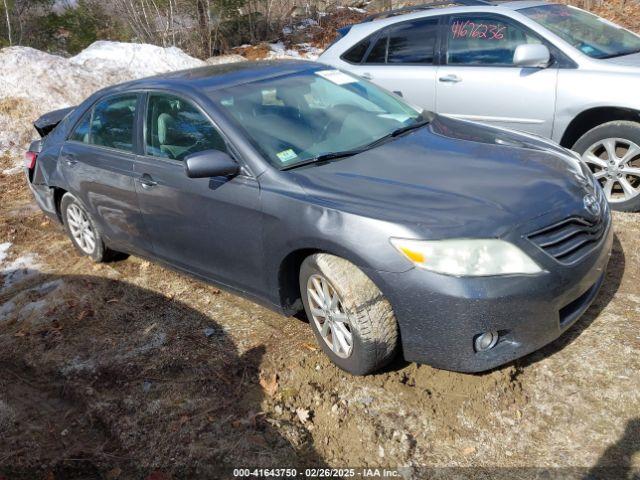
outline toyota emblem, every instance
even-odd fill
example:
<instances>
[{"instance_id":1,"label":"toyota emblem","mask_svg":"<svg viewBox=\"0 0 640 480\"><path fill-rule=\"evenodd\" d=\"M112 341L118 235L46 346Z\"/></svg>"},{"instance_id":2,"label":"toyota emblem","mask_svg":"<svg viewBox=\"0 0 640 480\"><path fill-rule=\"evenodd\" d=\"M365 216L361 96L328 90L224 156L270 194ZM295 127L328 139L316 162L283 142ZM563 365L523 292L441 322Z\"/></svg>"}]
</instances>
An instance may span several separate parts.
<instances>
[{"instance_id":1,"label":"toyota emblem","mask_svg":"<svg viewBox=\"0 0 640 480\"><path fill-rule=\"evenodd\" d=\"M601 212L601 208L598 202L596 197L592 194L586 194L583 199L583 203L586 210L595 217L599 217Z\"/></svg>"}]
</instances>

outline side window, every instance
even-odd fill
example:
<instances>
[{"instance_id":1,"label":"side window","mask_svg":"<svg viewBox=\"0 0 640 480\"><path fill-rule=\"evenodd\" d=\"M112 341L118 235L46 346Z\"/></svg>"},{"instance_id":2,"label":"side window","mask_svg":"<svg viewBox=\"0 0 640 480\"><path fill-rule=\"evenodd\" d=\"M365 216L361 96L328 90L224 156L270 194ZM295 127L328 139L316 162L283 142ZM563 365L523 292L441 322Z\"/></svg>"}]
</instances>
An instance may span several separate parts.
<instances>
[{"instance_id":1,"label":"side window","mask_svg":"<svg viewBox=\"0 0 640 480\"><path fill-rule=\"evenodd\" d=\"M532 44L541 43L539 39L527 33L524 29L494 17L470 16L452 18L449 26L448 39L447 64L452 65L483 65L508 66L513 65L513 58L517 46L528 43Z\"/></svg>"},{"instance_id":2,"label":"side window","mask_svg":"<svg viewBox=\"0 0 640 480\"><path fill-rule=\"evenodd\" d=\"M365 63L370 64L377 64L386 63L387 48L388 40L388 35L382 34L378 39L371 50L367 58Z\"/></svg>"},{"instance_id":3,"label":"side window","mask_svg":"<svg viewBox=\"0 0 640 480\"><path fill-rule=\"evenodd\" d=\"M84 115L69 138L70 140L89 144L90 134L90 126L92 111L90 108Z\"/></svg>"},{"instance_id":4,"label":"side window","mask_svg":"<svg viewBox=\"0 0 640 480\"><path fill-rule=\"evenodd\" d=\"M191 154L207 150L214 150L227 151L226 145L222 137L210 121L191 103L180 98L166 94L151 94L148 101L146 125L146 153L153 156L181 160Z\"/></svg>"},{"instance_id":5,"label":"side window","mask_svg":"<svg viewBox=\"0 0 640 480\"><path fill-rule=\"evenodd\" d=\"M389 32L389 38L387 63L406 63L433 64L434 60L435 49L438 33L438 20L430 20L426 21L405 23Z\"/></svg>"},{"instance_id":6,"label":"side window","mask_svg":"<svg viewBox=\"0 0 640 480\"><path fill-rule=\"evenodd\" d=\"M363 40L344 53L341 58L346 61L352 63L360 63L370 44L370 39L368 38Z\"/></svg>"},{"instance_id":7,"label":"side window","mask_svg":"<svg viewBox=\"0 0 640 480\"><path fill-rule=\"evenodd\" d=\"M402 23L390 28L379 37L368 56L365 63L412 64L433 64L438 33L438 19L429 19Z\"/></svg>"},{"instance_id":8,"label":"side window","mask_svg":"<svg viewBox=\"0 0 640 480\"><path fill-rule=\"evenodd\" d=\"M88 143L95 145L112 148L133 153L135 116L137 103L137 94L131 94L107 98L97 103L94 107L91 121L89 139Z\"/></svg>"}]
</instances>

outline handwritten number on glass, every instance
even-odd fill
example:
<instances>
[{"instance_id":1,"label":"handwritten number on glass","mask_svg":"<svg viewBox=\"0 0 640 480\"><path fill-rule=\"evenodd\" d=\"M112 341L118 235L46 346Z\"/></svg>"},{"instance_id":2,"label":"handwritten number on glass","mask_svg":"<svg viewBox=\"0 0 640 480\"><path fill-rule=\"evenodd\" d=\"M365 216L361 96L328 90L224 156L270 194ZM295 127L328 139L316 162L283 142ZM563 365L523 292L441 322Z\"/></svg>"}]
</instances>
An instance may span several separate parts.
<instances>
[{"instance_id":1,"label":"handwritten number on glass","mask_svg":"<svg viewBox=\"0 0 640 480\"><path fill-rule=\"evenodd\" d=\"M469 21L461 22L459 21L452 24L452 33L454 39L461 38L474 38L490 40L503 40L507 26L505 25L488 24Z\"/></svg>"}]
</instances>

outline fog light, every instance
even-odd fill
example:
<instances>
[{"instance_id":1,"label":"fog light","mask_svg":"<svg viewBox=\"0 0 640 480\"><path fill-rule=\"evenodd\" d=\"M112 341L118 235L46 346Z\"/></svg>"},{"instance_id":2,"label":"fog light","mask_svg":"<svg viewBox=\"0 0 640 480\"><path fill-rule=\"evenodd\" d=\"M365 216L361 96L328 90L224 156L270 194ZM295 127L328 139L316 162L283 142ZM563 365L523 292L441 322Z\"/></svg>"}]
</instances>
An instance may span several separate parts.
<instances>
[{"instance_id":1,"label":"fog light","mask_svg":"<svg viewBox=\"0 0 640 480\"><path fill-rule=\"evenodd\" d=\"M481 352L489 350L494 347L498 343L499 335L497 331L492 331L483 333L477 336L474 341L474 347L477 352Z\"/></svg>"}]
</instances>

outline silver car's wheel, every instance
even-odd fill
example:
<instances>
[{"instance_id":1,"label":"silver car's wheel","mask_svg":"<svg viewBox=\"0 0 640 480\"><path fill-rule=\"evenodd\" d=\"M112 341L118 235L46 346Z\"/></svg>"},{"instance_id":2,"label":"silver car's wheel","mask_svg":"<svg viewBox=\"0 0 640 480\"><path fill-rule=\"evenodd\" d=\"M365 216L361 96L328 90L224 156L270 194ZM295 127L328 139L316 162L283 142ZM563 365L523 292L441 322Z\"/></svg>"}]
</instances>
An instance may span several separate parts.
<instances>
[{"instance_id":1,"label":"silver car's wheel","mask_svg":"<svg viewBox=\"0 0 640 480\"><path fill-rule=\"evenodd\" d=\"M66 210L67 218L67 222L71 234L76 243L81 250L88 255L90 255L95 251L96 243L96 236L90 221L84 211L76 204L72 202Z\"/></svg>"},{"instance_id":2,"label":"silver car's wheel","mask_svg":"<svg viewBox=\"0 0 640 480\"><path fill-rule=\"evenodd\" d=\"M622 138L606 138L593 143L582 155L583 160L590 168L595 176L600 182L607 198L610 203L627 202L640 195L640 146L633 142Z\"/></svg>"},{"instance_id":3,"label":"silver car's wheel","mask_svg":"<svg viewBox=\"0 0 640 480\"><path fill-rule=\"evenodd\" d=\"M339 358L347 358L352 354L353 344L352 328L349 317L344 308L342 300L336 290L324 276L315 274L309 277L307 284L307 293L312 319L326 344Z\"/></svg>"}]
</instances>

